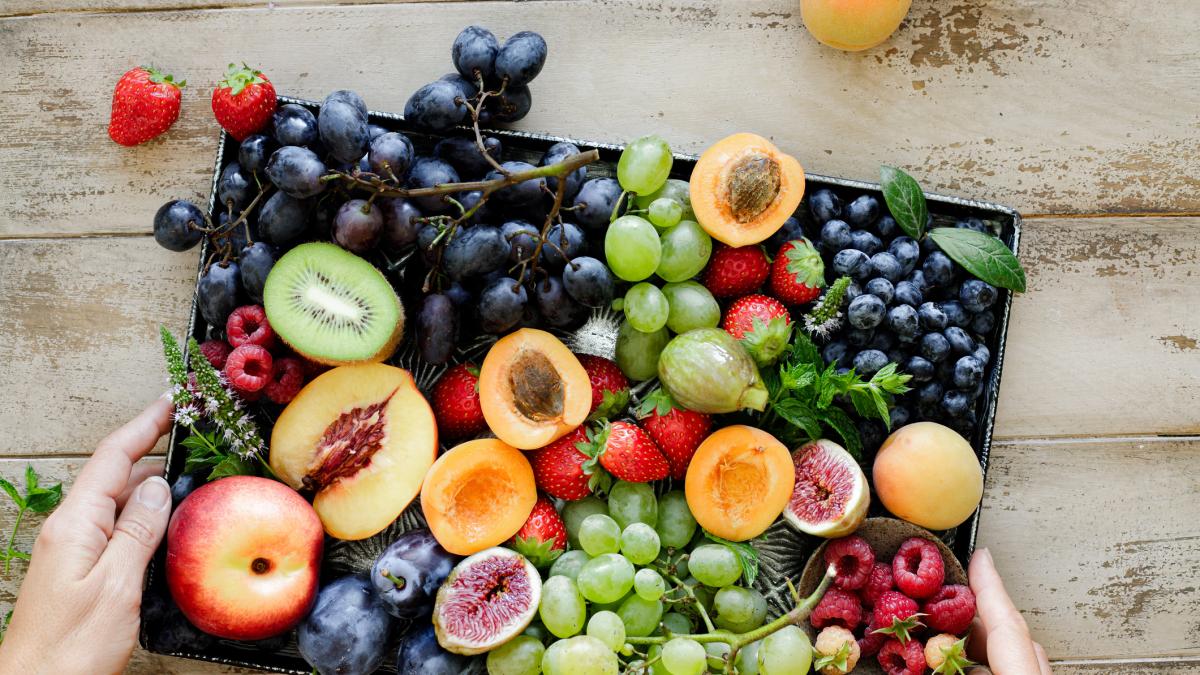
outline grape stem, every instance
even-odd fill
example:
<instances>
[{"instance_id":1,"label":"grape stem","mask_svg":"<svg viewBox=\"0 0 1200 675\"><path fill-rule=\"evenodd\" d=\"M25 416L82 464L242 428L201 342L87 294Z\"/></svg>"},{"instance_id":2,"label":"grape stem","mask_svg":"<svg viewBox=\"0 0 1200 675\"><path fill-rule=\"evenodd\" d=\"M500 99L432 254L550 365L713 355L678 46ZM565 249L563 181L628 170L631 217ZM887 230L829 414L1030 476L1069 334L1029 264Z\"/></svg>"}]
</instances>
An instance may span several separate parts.
<instances>
[{"instance_id":1,"label":"grape stem","mask_svg":"<svg viewBox=\"0 0 1200 675\"><path fill-rule=\"evenodd\" d=\"M681 590L694 602L696 608L708 631L712 634L716 629L703 605L695 595L693 589L675 575L668 575L668 579L674 583Z\"/></svg>"}]
</instances>

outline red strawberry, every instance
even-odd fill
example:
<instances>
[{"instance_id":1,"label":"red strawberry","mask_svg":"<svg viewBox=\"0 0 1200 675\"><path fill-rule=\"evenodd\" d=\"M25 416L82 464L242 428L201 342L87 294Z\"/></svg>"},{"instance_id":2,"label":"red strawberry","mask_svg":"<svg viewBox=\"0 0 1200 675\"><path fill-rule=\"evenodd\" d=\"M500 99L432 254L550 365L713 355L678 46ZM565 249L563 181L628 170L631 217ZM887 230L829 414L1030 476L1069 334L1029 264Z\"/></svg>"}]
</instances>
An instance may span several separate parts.
<instances>
[{"instance_id":1,"label":"red strawberry","mask_svg":"<svg viewBox=\"0 0 1200 675\"><path fill-rule=\"evenodd\" d=\"M792 319L786 307L776 299L760 294L743 296L732 303L726 311L722 325L723 329L741 342L748 352L760 366L768 365L776 361L789 344L792 334Z\"/></svg>"},{"instance_id":2,"label":"red strawberry","mask_svg":"<svg viewBox=\"0 0 1200 675\"><path fill-rule=\"evenodd\" d=\"M589 431L588 437L592 444L583 451L591 458L584 466L585 471L596 461L617 479L632 482L647 482L664 479L670 474L671 467L656 444L644 430L631 422L615 421L603 425L596 432Z\"/></svg>"},{"instance_id":3,"label":"red strawberry","mask_svg":"<svg viewBox=\"0 0 1200 675\"><path fill-rule=\"evenodd\" d=\"M468 362L456 365L443 374L435 385L431 394L431 404L437 421L440 434L449 439L459 439L475 436L488 428L482 413L478 391L478 383L479 369L475 364Z\"/></svg>"},{"instance_id":4,"label":"red strawberry","mask_svg":"<svg viewBox=\"0 0 1200 675\"><path fill-rule=\"evenodd\" d=\"M567 537L564 523L551 501L544 496L539 496L525 523L505 545L522 554L539 568L549 565L567 548Z\"/></svg>"},{"instance_id":5,"label":"red strawberry","mask_svg":"<svg viewBox=\"0 0 1200 675\"><path fill-rule=\"evenodd\" d=\"M680 480L684 479L691 459L700 443L708 436L712 426L712 418L708 415L677 407L668 394L660 389L656 389L643 400L639 410L640 424L666 458L671 468L670 477Z\"/></svg>"},{"instance_id":6,"label":"red strawberry","mask_svg":"<svg viewBox=\"0 0 1200 675\"><path fill-rule=\"evenodd\" d=\"M592 403L589 418L594 419L608 418L622 414L629 402L629 382L616 363L606 358L586 354L582 354L577 357L588 374L592 389Z\"/></svg>"},{"instance_id":7,"label":"red strawberry","mask_svg":"<svg viewBox=\"0 0 1200 675\"><path fill-rule=\"evenodd\" d=\"M175 82L171 76L149 67L136 67L125 73L118 82L114 90L110 123L108 130L110 138L122 146L133 146L157 137L168 130L178 118L181 98L181 88L185 86L186 81Z\"/></svg>"},{"instance_id":8,"label":"red strawberry","mask_svg":"<svg viewBox=\"0 0 1200 675\"><path fill-rule=\"evenodd\" d=\"M583 467L590 459L578 446L588 446L586 427L580 427L547 446L532 452L530 459L537 487L554 497L570 501L582 499L595 491L606 492L610 478L604 470L591 462L587 470Z\"/></svg>"},{"instance_id":9,"label":"red strawberry","mask_svg":"<svg viewBox=\"0 0 1200 675\"><path fill-rule=\"evenodd\" d=\"M276 94L273 86L261 71L254 70L244 64L240 67L231 63L224 78L213 91L211 104L216 120L229 134L239 141L260 130L271 120L276 106Z\"/></svg>"},{"instance_id":10,"label":"red strawberry","mask_svg":"<svg viewBox=\"0 0 1200 675\"><path fill-rule=\"evenodd\" d=\"M770 263L763 249L759 245L733 248L721 245L717 247L713 252L704 275L704 284L715 297L734 297L753 292L760 287L767 278L770 270Z\"/></svg>"},{"instance_id":11,"label":"red strawberry","mask_svg":"<svg viewBox=\"0 0 1200 675\"><path fill-rule=\"evenodd\" d=\"M816 299L825 285L824 276L824 264L820 254L806 238L786 242L779 250L772 266L770 284L771 295L789 305L798 305L807 303Z\"/></svg>"}]
</instances>

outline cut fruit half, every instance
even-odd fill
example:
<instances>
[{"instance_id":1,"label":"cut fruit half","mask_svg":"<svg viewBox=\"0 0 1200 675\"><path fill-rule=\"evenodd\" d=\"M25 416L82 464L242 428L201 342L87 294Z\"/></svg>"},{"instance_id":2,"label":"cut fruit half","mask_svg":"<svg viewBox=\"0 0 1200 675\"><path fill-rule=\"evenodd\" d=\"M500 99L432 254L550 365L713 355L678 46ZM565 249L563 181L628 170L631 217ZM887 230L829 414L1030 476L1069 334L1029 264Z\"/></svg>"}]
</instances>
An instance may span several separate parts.
<instances>
[{"instance_id":1,"label":"cut fruit half","mask_svg":"<svg viewBox=\"0 0 1200 675\"><path fill-rule=\"evenodd\" d=\"M458 564L438 590L432 619L439 645L452 653L467 655L480 654L507 642L528 627L539 607L542 587L541 577L536 568L523 556L509 549L497 547L475 553Z\"/></svg>"},{"instance_id":2,"label":"cut fruit half","mask_svg":"<svg viewBox=\"0 0 1200 675\"><path fill-rule=\"evenodd\" d=\"M805 191L805 175L797 159L783 153L767 139L752 133L737 133L723 139L706 149L697 162L690 177L690 194L692 206L699 223L710 236L732 247L748 246L764 241L777 231L798 207Z\"/></svg>"},{"instance_id":3,"label":"cut fruit half","mask_svg":"<svg viewBox=\"0 0 1200 675\"><path fill-rule=\"evenodd\" d=\"M382 273L369 262L330 243L307 243L294 248L278 260L267 277L263 295L268 320L275 333L300 354L319 363L335 365L383 361L393 353L403 334L404 314L400 300Z\"/></svg>"},{"instance_id":4,"label":"cut fruit half","mask_svg":"<svg viewBox=\"0 0 1200 675\"><path fill-rule=\"evenodd\" d=\"M855 460L844 448L830 440L823 439L803 445L793 453L795 484L790 501L783 513L786 520L799 530L808 534L828 538L840 537L854 532L864 520L870 501L870 493L865 475Z\"/></svg>"},{"instance_id":5,"label":"cut fruit half","mask_svg":"<svg viewBox=\"0 0 1200 675\"><path fill-rule=\"evenodd\" d=\"M776 519L787 504L793 488L791 459L786 447L772 435L757 428L743 425L734 425L714 431L698 447L687 470L685 492L688 505L698 523L712 534L733 541L743 541L758 536Z\"/></svg>"},{"instance_id":6,"label":"cut fruit half","mask_svg":"<svg viewBox=\"0 0 1200 675\"><path fill-rule=\"evenodd\" d=\"M313 505L328 535L352 541L372 536L392 523L418 494L424 477L437 454L437 428L431 409L407 371L380 363L338 367L319 376L303 388L278 417L271 437L270 466L275 475L294 489L315 492Z\"/></svg>"}]
</instances>

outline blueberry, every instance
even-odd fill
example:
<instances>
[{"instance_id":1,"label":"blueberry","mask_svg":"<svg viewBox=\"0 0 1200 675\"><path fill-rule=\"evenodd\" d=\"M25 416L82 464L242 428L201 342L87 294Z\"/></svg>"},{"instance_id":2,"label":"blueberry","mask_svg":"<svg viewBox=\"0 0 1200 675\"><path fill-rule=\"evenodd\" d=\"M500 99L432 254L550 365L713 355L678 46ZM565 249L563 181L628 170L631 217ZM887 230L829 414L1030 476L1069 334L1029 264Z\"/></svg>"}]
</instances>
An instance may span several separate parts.
<instances>
[{"instance_id":1,"label":"blueberry","mask_svg":"<svg viewBox=\"0 0 1200 675\"><path fill-rule=\"evenodd\" d=\"M944 390L943 386L937 382L930 382L917 389L917 398L920 403L927 404L937 403L941 400Z\"/></svg>"},{"instance_id":2,"label":"blueberry","mask_svg":"<svg viewBox=\"0 0 1200 675\"><path fill-rule=\"evenodd\" d=\"M866 419L859 421L856 425L861 439L864 446L869 452L877 449L883 442L886 436L884 427L882 423L875 419Z\"/></svg>"},{"instance_id":3,"label":"blueberry","mask_svg":"<svg viewBox=\"0 0 1200 675\"><path fill-rule=\"evenodd\" d=\"M577 222L590 229L599 229L607 226L611 215L622 193L622 189L616 179L610 178L593 178L584 182L574 201L574 215Z\"/></svg>"},{"instance_id":4,"label":"blueberry","mask_svg":"<svg viewBox=\"0 0 1200 675\"><path fill-rule=\"evenodd\" d=\"M990 351L984 344L978 344L976 348L972 353L972 356L986 366L990 361Z\"/></svg>"},{"instance_id":5,"label":"blueberry","mask_svg":"<svg viewBox=\"0 0 1200 675\"><path fill-rule=\"evenodd\" d=\"M357 106L350 102L339 99L333 99L331 94L322 104L317 115L318 126L322 143L326 146L330 156L340 162L355 162L366 153L369 141L367 116L361 112Z\"/></svg>"},{"instance_id":6,"label":"blueberry","mask_svg":"<svg viewBox=\"0 0 1200 675\"><path fill-rule=\"evenodd\" d=\"M283 192L275 192L263 205L259 213L258 224L260 235L267 242L281 247L285 247L300 240L305 235L310 223L310 205L303 200L294 198Z\"/></svg>"},{"instance_id":7,"label":"blueberry","mask_svg":"<svg viewBox=\"0 0 1200 675\"><path fill-rule=\"evenodd\" d=\"M891 308L888 313L887 319L888 327L897 334L911 337L917 335L919 331L919 321L917 312L912 306L902 304Z\"/></svg>"},{"instance_id":8,"label":"blueberry","mask_svg":"<svg viewBox=\"0 0 1200 675\"><path fill-rule=\"evenodd\" d=\"M336 580L320 590L310 614L300 623L297 632L298 650L307 662L320 672L354 674L373 673L382 663L386 654L387 642L392 626L392 618L364 575L350 575Z\"/></svg>"},{"instance_id":9,"label":"blueberry","mask_svg":"<svg viewBox=\"0 0 1200 675\"><path fill-rule=\"evenodd\" d=\"M914 307L920 306L923 302L923 296L920 290L911 281L899 281L895 286L894 293L894 298L895 302L910 305Z\"/></svg>"},{"instance_id":10,"label":"blueberry","mask_svg":"<svg viewBox=\"0 0 1200 675\"><path fill-rule=\"evenodd\" d=\"M197 288L197 300L202 317L211 325L224 326L229 315L240 304L240 269L238 264L234 262L212 264L199 280Z\"/></svg>"},{"instance_id":11,"label":"blueberry","mask_svg":"<svg viewBox=\"0 0 1200 675\"><path fill-rule=\"evenodd\" d=\"M910 272L906 278L906 280L913 284L918 290L924 293L930 288L927 280L923 271L917 269Z\"/></svg>"},{"instance_id":12,"label":"blueberry","mask_svg":"<svg viewBox=\"0 0 1200 675\"><path fill-rule=\"evenodd\" d=\"M189 473L181 474L171 485L172 508L176 507L189 495L199 487L206 483L206 476L211 472L204 470L200 470Z\"/></svg>"},{"instance_id":13,"label":"blueberry","mask_svg":"<svg viewBox=\"0 0 1200 675\"><path fill-rule=\"evenodd\" d=\"M244 171L254 173L264 170L270 156L280 145L274 139L262 134L253 134L242 141L239 147L238 162Z\"/></svg>"},{"instance_id":14,"label":"blueberry","mask_svg":"<svg viewBox=\"0 0 1200 675\"><path fill-rule=\"evenodd\" d=\"M821 189L810 195L808 201L810 212L817 221L823 223L839 218L842 213L842 199L830 189Z\"/></svg>"},{"instance_id":15,"label":"blueberry","mask_svg":"<svg viewBox=\"0 0 1200 675\"><path fill-rule=\"evenodd\" d=\"M851 231L849 225L843 221L834 219L824 223L821 230L821 245L824 250L834 252L851 247Z\"/></svg>"},{"instance_id":16,"label":"blueberry","mask_svg":"<svg viewBox=\"0 0 1200 675\"><path fill-rule=\"evenodd\" d=\"M481 77L489 81L493 77L496 57L500 50L499 42L493 33L487 29L473 24L463 29L453 42L451 55L454 66L462 76L472 82Z\"/></svg>"},{"instance_id":17,"label":"blueberry","mask_svg":"<svg viewBox=\"0 0 1200 675\"><path fill-rule=\"evenodd\" d=\"M940 363L948 357L950 352L950 344L946 337L941 333L937 332L930 332L923 336L920 343L920 354L929 361L935 363Z\"/></svg>"},{"instance_id":18,"label":"blueberry","mask_svg":"<svg viewBox=\"0 0 1200 675\"><path fill-rule=\"evenodd\" d=\"M267 164L265 172L269 180L284 193L299 199L315 196L325 190L326 184L320 179L326 172L325 165L314 152L306 148L294 146L284 146L272 154Z\"/></svg>"},{"instance_id":19,"label":"blueberry","mask_svg":"<svg viewBox=\"0 0 1200 675\"><path fill-rule=\"evenodd\" d=\"M567 293L578 302L588 307L598 307L608 304L613 299L615 282L606 265L594 258L583 255L572 259L564 268L563 277L563 284Z\"/></svg>"},{"instance_id":20,"label":"blueberry","mask_svg":"<svg viewBox=\"0 0 1200 675\"><path fill-rule=\"evenodd\" d=\"M526 85L538 75L544 66L547 56L547 44L540 34L530 31L521 31L510 37L500 49L495 59L495 77L507 80L507 86Z\"/></svg>"},{"instance_id":21,"label":"blueberry","mask_svg":"<svg viewBox=\"0 0 1200 675\"><path fill-rule=\"evenodd\" d=\"M966 354L970 354L975 351L976 345L973 339L963 329L956 326L952 326L943 331L954 353L961 355Z\"/></svg>"},{"instance_id":22,"label":"blueberry","mask_svg":"<svg viewBox=\"0 0 1200 675\"><path fill-rule=\"evenodd\" d=\"M991 307L998 298L997 288L977 279L969 279L962 283L958 296L964 308L970 312L981 312Z\"/></svg>"},{"instance_id":23,"label":"blueberry","mask_svg":"<svg viewBox=\"0 0 1200 675\"><path fill-rule=\"evenodd\" d=\"M851 301L864 293L862 286L856 281L852 281L847 286L845 297L845 302Z\"/></svg>"},{"instance_id":24,"label":"blueberry","mask_svg":"<svg viewBox=\"0 0 1200 675\"><path fill-rule=\"evenodd\" d=\"M551 146L543 155L538 166L547 166L561 163L569 156L580 153L580 149L571 142L560 142ZM582 184L587 178L587 167L583 166L573 171L567 176L564 197L564 203L570 203L578 193ZM548 177L547 186L552 192L557 189L558 177Z\"/></svg>"},{"instance_id":25,"label":"blueberry","mask_svg":"<svg viewBox=\"0 0 1200 675\"><path fill-rule=\"evenodd\" d=\"M931 237L925 237L920 243L920 248L923 254L929 254L940 250L937 245Z\"/></svg>"},{"instance_id":26,"label":"blueberry","mask_svg":"<svg viewBox=\"0 0 1200 675\"><path fill-rule=\"evenodd\" d=\"M915 267L920 257L920 252L919 245L911 238L907 236L901 236L896 238L889 244L888 252L892 254L900 264L905 275L911 273Z\"/></svg>"},{"instance_id":27,"label":"blueberry","mask_svg":"<svg viewBox=\"0 0 1200 675\"><path fill-rule=\"evenodd\" d=\"M888 364L888 358L885 353L877 349L867 349L858 353L853 360L853 366L859 374L867 378L873 375Z\"/></svg>"},{"instance_id":28,"label":"blueberry","mask_svg":"<svg viewBox=\"0 0 1200 675\"><path fill-rule=\"evenodd\" d=\"M267 276L273 267L278 255L274 248L263 242L259 241L243 249L239 257L240 276L242 285L250 299L259 304L263 303L263 290Z\"/></svg>"},{"instance_id":29,"label":"blueberry","mask_svg":"<svg viewBox=\"0 0 1200 675\"><path fill-rule=\"evenodd\" d=\"M438 159L426 157L419 157L413 164L407 180L408 186L412 188L421 188L432 187L439 184L459 182L459 175L450 164ZM450 205L441 196L433 195L412 198L416 206L426 213L443 213L450 210Z\"/></svg>"},{"instance_id":30,"label":"blueberry","mask_svg":"<svg viewBox=\"0 0 1200 675\"><path fill-rule=\"evenodd\" d=\"M769 250L776 251L785 243L789 241L798 240L805 237L802 225L798 219L793 216L788 218L776 233L772 235L767 244Z\"/></svg>"},{"instance_id":31,"label":"blueberry","mask_svg":"<svg viewBox=\"0 0 1200 675\"><path fill-rule=\"evenodd\" d=\"M978 218L968 218L958 220L954 223L954 227L960 229L967 229L983 233L987 233L988 229L984 223Z\"/></svg>"},{"instance_id":32,"label":"blueberry","mask_svg":"<svg viewBox=\"0 0 1200 675\"><path fill-rule=\"evenodd\" d=\"M583 231L580 227L572 223L554 224L548 231L542 252L541 260L545 266L555 269L561 268L567 261L576 257L582 253L586 245Z\"/></svg>"},{"instance_id":33,"label":"blueberry","mask_svg":"<svg viewBox=\"0 0 1200 675\"><path fill-rule=\"evenodd\" d=\"M865 287L865 291L880 298L886 304L890 303L893 298L895 290L891 282L884 278L876 278L868 281Z\"/></svg>"},{"instance_id":34,"label":"blueberry","mask_svg":"<svg viewBox=\"0 0 1200 675\"><path fill-rule=\"evenodd\" d=\"M970 326L971 330L976 333L982 335L986 335L992 332L995 327L995 315L990 311L985 311L977 314L971 319Z\"/></svg>"},{"instance_id":35,"label":"blueberry","mask_svg":"<svg viewBox=\"0 0 1200 675\"><path fill-rule=\"evenodd\" d=\"M866 294L858 297L849 303L847 311L847 317L850 324L856 328L865 329L873 329L882 322L886 308L884 302L874 295Z\"/></svg>"},{"instance_id":36,"label":"blueberry","mask_svg":"<svg viewBox=\"0 0 1200 675\"><path fill-rule=\"evenodd\" d=\"M914 381L921 382L929 381L933 377L935 370L935 365L923 357L914 355L909 358L902 368L904 372L911 374Z\"/></svg>"},{"instance_id":37,"label":"blueberry","mask_svg":"<svg viewBox=\"0 0 1200 675\"><path fill-rule=\"evenodd\" d=\"M944 286L948 285L953 281L954 275L954 269L953 262L943 253L939 251L934 251L927 256L922 266L922 269L929 284L933 286Z\"/></svg>"},{"instance_id":38,"label":"blueberry","mask_svg":"<svg viewBox=\"0 0 1200 675\"><path fill-rule=\"evenodd\" d=\"M546 178L537 178L512 185L501 189L493 193L493 198L502 205L518 206L531 204L539 200L547 184ZM525 162L517 161L504 162L501 166L511 174L534 169L535 167ZM493 180L501 177L500 171L493 170L485 176L485 180Z\"/></svg>"},{"instance_id":39,"label":"blueberry","mask_svg":"<svg viewBox=\"0 0 1200 675\"><path fill-rule=\"evenodd\" d=\"M832 363L836 363L841 367L848 367L851 361L848 352L848 346L846 342L842 341L833 341L823 347L821 353L824 360L827 364Z\"/></svg>"},{"instance_id":40,"label":"blueberry","mask_svg":"<svg viewBox=\"0 0 1200 675\"><path fill-rule=\"evenodd\" d=\"M851 232L851 242L850 247L871 255L882 249L882 241L875 235L865 230L855 230Z\"/></svg>"},{"instance_id":41,"label":"blueberry","mask_svg":"<svg viewBox=\"0 0 1200 675\"><path fill-rule=\"evenodd\" d=\"M862 329L852 328L845 331L845 339L848 344L855 347L866 347L874 337L874 329Z\"/></svg>"},{"instance_id":42,"label":"blueberry","mask_svg":"<svg viewBox=\"0 0 1200 675\"><path fill-rule=\"evenodd\" d=\"M886 331L875 331L873 336L866 346L871 349L875 349L886 352L892 349L896 343L896 338L893 333Z\"/></svg>"},{"instance_id":43,"label":"blueberry","mask_svg":"<svg viewBox=\"0 0 1200 675\"><path fill-rule=\"evenodd\" d=\"M853 226L860 228L866 227L872 224L880 217L880 206L878 201L873 195L861 195L845 207L844 214L845 220Z\"/></svg>"},{"instance_id":44,"label":"blueberry","mask_svg":"<svg viewBox=\"0 0 1200 675\"><path fill-rule=\"evenodd\" d=\"M951 300L939 303L939 306L946 315L950 326L965 327L970 323L970 318L968 314L961 304L955 300Z\"/></svg>"},{"instance_id":45,"label":"blueberry","mask_svg":"<svg viewBox=\"0 0 1200 675\"><path fill-rule=\"evenodd\" d=\"M316 118L311 111L304 107L296 104L284 104L276 109L273 115L274 136L281 146L307 146L316 143L319 137L318 127Z\"/></svg>"},{"instance_id":46,"label":"blueberry","mask_svg":"<svg viewBox=\"0 0 1200 675\"><path fill-rule=\"evenodd\" d=\"M503 123L509 123L518 121L526 116L532 107L532 99L530 89L524 85L510 85L499 95L488 97L485 106L485 110L480 113L481 124L485 114L490 114L495 121Z\"/></svg>"},{"instance_id":47,"label":"blueberry","mask_svg":"<svg viewBox=\"0 0 1200 675\"><path fill-rule=\"evenodd\" d=\"M888 239L894 236L898 230L898 225L892 216L888 215L884 215L875 223L874 230L882 239Z\"/></svg>"},{"instance_id":48,"label":"blueberry","mask_svg":"<svg viewBox=\"0 0 1200 675\"><path fill-rule=\"evenodd\" d=\"M838 252L833 259L833 269L838 276L849 276L861 281L866 280L871 274L870 260L867 254L854 248L849 248Z\"/></svg>"},{"instance_id":49,"label":"blueberry","mask_svg":"<svg viewBox=\"0 0 1200 675\"><path fill-rule=\"evenodd\" d=\"M153 230L155 241L161 246L172 251L185 251L195 246L203 237L203 233L197 229L207 226L202 210L190 202L182 200L173 200L162 205L155 214L153 221Z\"/></svg>"},{"instance_id":50,"label":"blueberry","mask_svg":"<svg viewBox=\"0 0 1200 675\"><path fill-rule=\"evenodd\" d=\"M960 417L970 408L971 400L967 394L957 390L949 390L943 395L942 402L942 407L948 415L954 418Z\"/></svg>"},{"instance_id":51,"label":"blueberry","mask_svg":"<svg viewBox=\"0 0 1200 675\"><path fill-rule=\"evenodd\" d=\"M404 119L423 128L439 132L448 131L465 120L468 112L460 90L455 84L442 80L438 80L423 86L411 95L405 104Z\"/></svg>"},{"instance_id":52,"label":"blueberry","mask_svg":"<svg viewBox=\"0 0 1200 675\"><path fill-rule=\"evenodd\" d=\"M888 252L879 252L871 256L871 265L874 272L877 276L882 277L893 283L899 280L902 275L902 265L895 256Z\"/></svg>"},{"instance_id":53,"label":"blueberry","mask_svg":"<svg viewBox=\"0 0 1200 675\"><path fill-rule=\"evenodd\" d=\"M947 315L938 304L931 302L925 302L918 306L917 314L920 320L921 328L929 332L935 332L944 330L949 324Z\"/></svg>"},{"instance_id":54,"label":"blueberry","mask_svg":"<svg viewBox=\"0 0 1200 675\"><path fill-rule=\"evenodd\" d=\"M415 156L413 145L410 139L403 134L395 132L389 132L380 135L370 141L367 155L370 171L384 178L394 178L402 181L406 176Z\"/></svg>"},{"instance_id":55,"label":"blueberry","mask_svg":"<svg viewBox=\"0 0 1200 675\"><path fill-rule=\"evenodd\" d=\"M896 429L907 424L911 417L910 411L906 407L897 406L892 409L889 414L890 424L891 429Z\"/></svg>"},{"instance_id":56,"label":"blueberry","mask_svg":"<svg viewBox=\"0 0 1200 675\"><path fill-rule=\"evenodd\" d=\"M955 362L953 380L956 387L960 389L971 389L978 385L982 380L984 369L984 363L980 361L972 355L968 355L960 358Z\"/></svg>"},{"instance_id":57,"label":"blueberry","mask_svg":"<svg viewBox=\"0 0 1200 675\"><path fill-rule=\"evenodd\" d=\"M450 164L456 171L462 179L473 179L480 178L493 168L480 151L474 139L463 137L452 137L438 141L433 150L434 156ZM493 159L499 160L502 149L501 140L490 136L484 139L484 146Z\"/></svg>"},{"instance_id":58,"label":"blueberry","mask_svg":"<svg viewBox=\"0 0 1200 675\"><path fill-rule=\"evenodd\" d=\"M886 351L889 362L896 363L903 363L907 358L907 353L900 347L895 347Z\"/></svg>"}]
</instances>

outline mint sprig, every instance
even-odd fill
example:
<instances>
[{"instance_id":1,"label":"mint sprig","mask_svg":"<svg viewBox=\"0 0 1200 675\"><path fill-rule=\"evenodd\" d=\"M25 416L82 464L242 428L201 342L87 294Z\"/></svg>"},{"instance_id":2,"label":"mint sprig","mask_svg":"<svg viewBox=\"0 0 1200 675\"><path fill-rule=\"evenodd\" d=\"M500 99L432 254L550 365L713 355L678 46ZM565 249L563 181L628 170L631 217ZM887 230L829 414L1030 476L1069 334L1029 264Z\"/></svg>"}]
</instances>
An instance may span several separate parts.
<instances>
[{"instance_id":1,"label":"mint sprig","mask_svg":"<svg viewBox=\"0 0 1200 675\"><path fill-rule=\"evenodd\" d=\"M15 537L24 517L27 512L47 514L54 510L62 500L62 483L47 487L42 487L37 473L31 465L27 465L25 473L25 491L22 495L14 484L0 477L0 487L19 509L5 549L0 552L0 557L4 562L4 574L8 574L11 567L11 561L15 559L30 561L30 553L15 548Z\"/></svg>"},{"instance_id":2,"label":"mint sprig","mask_svg":"<svg viewBox=\"0 0 1200 675\"><path fill-rule=\"evenodd\" d=\"M758 575L760 563L757 550L747 542L735 542L720 537L705 530L704 534L709 540L727 547L735 554L742 569L742 576L747 586L752 586Z\"/></svg>"}]
</instances>

